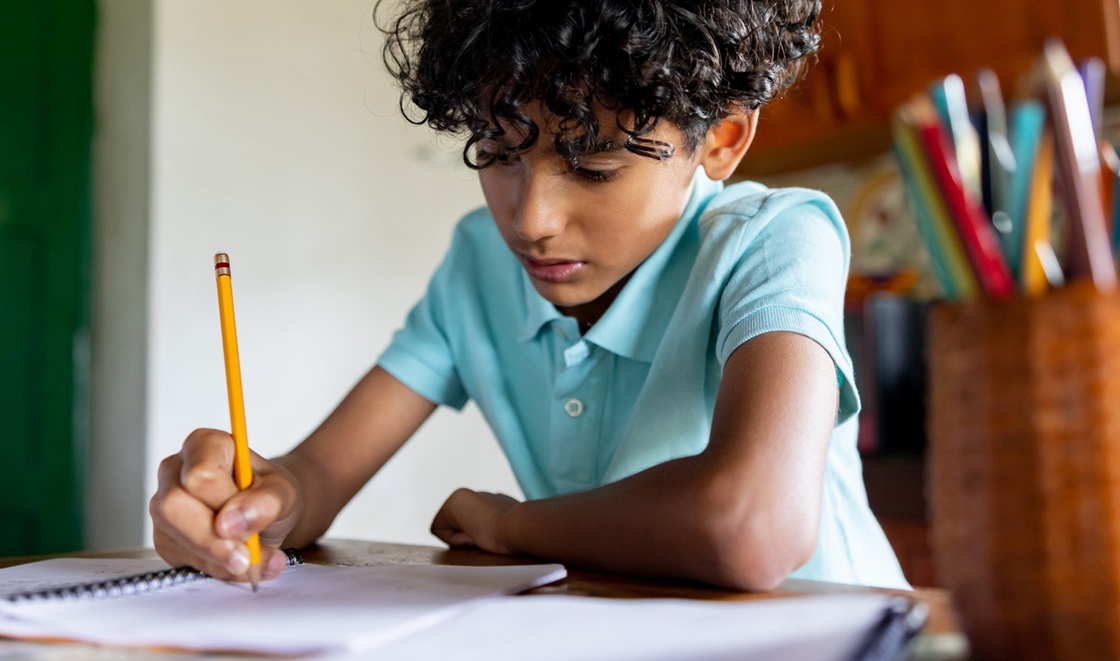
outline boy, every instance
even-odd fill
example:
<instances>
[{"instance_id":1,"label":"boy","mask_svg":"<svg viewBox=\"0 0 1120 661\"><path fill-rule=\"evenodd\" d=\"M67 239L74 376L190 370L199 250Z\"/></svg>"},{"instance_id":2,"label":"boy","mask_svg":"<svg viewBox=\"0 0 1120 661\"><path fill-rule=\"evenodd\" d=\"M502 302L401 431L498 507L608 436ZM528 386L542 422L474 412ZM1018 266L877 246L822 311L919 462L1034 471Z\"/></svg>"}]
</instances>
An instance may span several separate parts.
<instances>
[{"instance_id":1,"label":"boy","mask_svg":"<svg viewBox=\"0 0 1120 661\"><path fill-rule=\"evenodd\" d=\"M275 547L307 545L326 531L336 514L440 404L460 407L473 398L493 429L528 500L458 489L435 516L431 532L451 546L471 546L618 572L698 580L735 589L768 590L788 576L905 588L897 563L866 503L855 446L856 393L842 335L842 300L847 271L847 235L834 205L820 193L718 183L731 176L754 138L759 108L793 81L802 60L816 50L819 0L724 0L697 2L658 0L415 0L386 29L385 61L424 124L467 135L464 158L478 173L488 207L465 216L428 290L374 367L315 432L288 454L270 461L254 457L255 487L239 494L231 478L232 439L222 431L198 430L160 466L158 490L151 503L156 549L172 565L191 565L222 578L245 578L247 534L261 532L264 579L281 573L284 559Z\"/></svg>"}]
</instances>

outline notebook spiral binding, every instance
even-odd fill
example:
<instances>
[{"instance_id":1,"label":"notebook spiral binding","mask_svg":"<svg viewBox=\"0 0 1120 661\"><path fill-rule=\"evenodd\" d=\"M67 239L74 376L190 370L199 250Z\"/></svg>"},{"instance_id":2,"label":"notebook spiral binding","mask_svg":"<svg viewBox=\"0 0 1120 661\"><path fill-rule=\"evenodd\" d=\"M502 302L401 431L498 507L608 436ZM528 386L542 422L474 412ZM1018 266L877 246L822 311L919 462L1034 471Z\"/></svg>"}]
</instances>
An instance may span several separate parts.
<instances>
[{"instance_id":1,"label":"notebook spiral binding","mask_svg":"<svg viewBox=\"0 0 1120 661\"><path fill-rule=\"evenodd\" d=\"M99 598L137 594L211 578L208 574L190 567L178 567L159 571L133 575L102 581L62 586L42 590L8 594L0 598L9 602L18 602L42 600ZM282 549L287 557L287 566L302 565L305 561L297 548Z\"/></svg>"}]
</instances>

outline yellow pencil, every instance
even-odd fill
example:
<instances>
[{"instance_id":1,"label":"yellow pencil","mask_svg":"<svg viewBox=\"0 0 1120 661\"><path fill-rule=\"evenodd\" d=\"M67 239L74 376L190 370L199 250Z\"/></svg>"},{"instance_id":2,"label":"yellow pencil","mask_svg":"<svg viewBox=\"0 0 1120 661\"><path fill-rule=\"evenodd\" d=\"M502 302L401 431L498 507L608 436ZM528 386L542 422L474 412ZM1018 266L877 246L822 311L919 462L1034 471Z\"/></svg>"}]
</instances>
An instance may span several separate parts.
<instances>
[{"instance_id":1,"label":"yellow pencil","mask_svg":"<svg viewBox=\"0 0 1120 661\"><path fill-rule=\"evenodd\" d=\"M1035 161L1028 205L1021 265L1021 280L1024 293L1029 296L1038 296L1044 293L1050 284L1043 255L1051 246L1052 183L1054 143L1052 134L1048 130L1042 135ZM1044 253L1039 254L1040 248Z\"/></svg>"},{"instance_id":2,"label":"yellow pencil","mask_svg":"<svg viewBox=\"0 0 1120 661\"><path fill-rule=\"evenodd\" d=\"M253 481L246 427L238 346L237 342L229 257L224 253L217 253L214 258L216 275L221 329L231 424L231 434L235 442L234 476L239 490L249 489ZM259 535L254 533L247 541L250 558L249 578L254 592L258 589L260 578L260 546Z\"/></svg>"}]
</instances>

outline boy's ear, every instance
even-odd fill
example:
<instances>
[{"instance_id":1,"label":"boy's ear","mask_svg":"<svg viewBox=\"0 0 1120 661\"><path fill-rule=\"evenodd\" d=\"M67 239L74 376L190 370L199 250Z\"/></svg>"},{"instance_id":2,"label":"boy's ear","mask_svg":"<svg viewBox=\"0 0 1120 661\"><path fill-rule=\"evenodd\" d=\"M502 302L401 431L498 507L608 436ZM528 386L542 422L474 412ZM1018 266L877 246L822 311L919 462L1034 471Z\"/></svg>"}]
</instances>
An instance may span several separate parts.
<instances>
[{"instance_id":1,"label":"boy's ear","mask_svg":"<svg viewBox=\"0 0 1120 661\"><path fill-rule=\"evenodd\" d=\"M749 148L755 135L758 118L758 110L742 110L733 112L719 124L709 129L702 150L700 164L710 179L718 181L724 180L731 176Z\"/></svg>"}]
</instances>

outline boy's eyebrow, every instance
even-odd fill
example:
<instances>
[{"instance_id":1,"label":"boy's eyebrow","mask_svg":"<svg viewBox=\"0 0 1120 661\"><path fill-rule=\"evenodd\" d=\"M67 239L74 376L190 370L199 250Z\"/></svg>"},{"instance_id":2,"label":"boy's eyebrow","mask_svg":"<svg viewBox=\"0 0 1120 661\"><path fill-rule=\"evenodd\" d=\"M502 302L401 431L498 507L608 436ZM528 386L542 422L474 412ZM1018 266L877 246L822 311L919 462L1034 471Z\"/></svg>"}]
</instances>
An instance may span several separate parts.
<instances>
[{"instance_id":1,"label":"boy's eyebrow","mask_svg":"<svg viewBox=\"0 0 1120 661\"><path fill-rule=\"evenodd\" d=\"M589 156L597 154L605 154L622 151L627 149L627 140L623 140L607 138L604 138L597 141L592 149L582 155ZM513 151L514 147L501 140L495 139L488 140L497 148L504 151ZM554 145L546 143L543 147L551 152L555 153Z\"/></svg>"},{"instance_id":2,"label":"boy's eyebrow","mask_svg":"<svg viewBox=\"0 0 1120 661\"><path fill-rule=\"evenodd\" d=\"M591 153L593 154L614 152L626 149L626 143L627 142L609 139L602 139L596 143L595 149Z\"/></svg>"}]
</instances>

